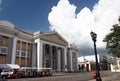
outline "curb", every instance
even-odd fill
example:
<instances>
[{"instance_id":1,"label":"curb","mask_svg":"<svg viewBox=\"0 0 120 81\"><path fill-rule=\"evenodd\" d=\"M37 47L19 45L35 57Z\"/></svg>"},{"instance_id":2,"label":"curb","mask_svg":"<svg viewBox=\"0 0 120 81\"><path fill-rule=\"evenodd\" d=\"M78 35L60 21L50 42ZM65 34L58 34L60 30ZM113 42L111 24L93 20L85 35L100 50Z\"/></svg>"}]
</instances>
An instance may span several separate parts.
<instances>
[{"instance_id":1,"label":"curb","mask_svg":"<svg viewBox=\"0 0 120 81\"><path fill-rule=\"evenodd\" d=\"M117 75L113 75L106 77L102 77L102 81L120 81L120 74L115 74ZM91 81L96 81L96 79L91 79L93 80L88 80Z\"/></svg>"}]
</instances>

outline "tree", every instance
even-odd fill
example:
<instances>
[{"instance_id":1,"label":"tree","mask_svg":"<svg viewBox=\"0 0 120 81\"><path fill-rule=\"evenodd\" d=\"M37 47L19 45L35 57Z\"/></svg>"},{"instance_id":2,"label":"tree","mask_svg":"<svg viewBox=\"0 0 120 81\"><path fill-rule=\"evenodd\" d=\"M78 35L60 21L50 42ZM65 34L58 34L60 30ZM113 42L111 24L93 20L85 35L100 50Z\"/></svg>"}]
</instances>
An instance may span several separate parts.
<instances>
[{"instance_id":1,"label":"tree","mask_svg":"<svg viewBox=\"0 0 120 81\"><path fill-rule=\"evenodd\" d=\"M103 41L104 42L108 43L106 44L106 48L108 51L110 53L118 57L120 57L120 26L117 24L113 25L113 28L111 29L111 33L110 33L107 35L106 36Z\"/></svg>"}]
</instances>

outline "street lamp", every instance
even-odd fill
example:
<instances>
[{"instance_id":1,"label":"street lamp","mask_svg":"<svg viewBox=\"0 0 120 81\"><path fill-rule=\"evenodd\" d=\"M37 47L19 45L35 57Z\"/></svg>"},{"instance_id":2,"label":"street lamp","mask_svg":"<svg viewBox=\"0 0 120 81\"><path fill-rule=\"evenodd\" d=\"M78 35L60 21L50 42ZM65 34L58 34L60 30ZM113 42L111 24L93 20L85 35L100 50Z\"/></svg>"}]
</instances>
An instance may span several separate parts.
<instances>
[{"instance_id":1,"label":"street lamp","mask_svg":"<svg viewBox=\"0 0 120 81\"><path fill-rule=\"evenodd\" d=\"M94 49L96 62L96 81L102 81L102 79L101 79L99 70L100 70L98 62L97 53L96 47L96 43L97 39L96 41L97 35L96 33L91 31L91 33L90 34L94 43Z\"/></svg>"}]
</instances>

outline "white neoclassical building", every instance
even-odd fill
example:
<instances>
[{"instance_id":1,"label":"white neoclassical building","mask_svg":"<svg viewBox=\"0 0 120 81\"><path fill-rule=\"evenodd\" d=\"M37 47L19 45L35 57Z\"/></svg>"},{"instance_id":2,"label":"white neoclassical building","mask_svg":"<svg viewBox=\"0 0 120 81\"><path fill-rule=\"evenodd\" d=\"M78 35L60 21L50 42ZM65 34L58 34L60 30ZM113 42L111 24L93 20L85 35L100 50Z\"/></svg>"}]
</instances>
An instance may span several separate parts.
<instances>
[{"instance_id":1,"label":"white neoclassical building","mask_svg":"<svg viewBox=\"0 0 120 81\"><path fill-rule=\"evenodd\" d=\"M21 66L22 67L29 67L46 68L52 68L52 70L57 71L76 71L77 69L77 64L78 48L73 45L68 43L60 34L54 31L48 32L40 32L40 31L33 33L27 32L23 30L20 29L13 24L11 22L7 21L0 20L0 64L17 64Z\"/></svg>"}]
</instances>

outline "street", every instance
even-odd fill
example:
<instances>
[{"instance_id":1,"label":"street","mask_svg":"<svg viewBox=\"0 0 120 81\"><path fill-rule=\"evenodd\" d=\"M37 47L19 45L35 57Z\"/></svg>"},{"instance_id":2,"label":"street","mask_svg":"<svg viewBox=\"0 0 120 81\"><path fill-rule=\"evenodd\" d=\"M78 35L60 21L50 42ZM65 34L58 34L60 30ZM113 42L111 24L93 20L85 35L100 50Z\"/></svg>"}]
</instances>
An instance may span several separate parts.
<instances>
[{"instance_id":1,"label":"street","mask_svg":"<svg viewBox=\"0 0 120 81\"><path fill-rule=\"evenodd\" d=\"M93 72L82 72L78 73L54 73L53 76L47 77L31 78L27 78L17 79L8 79L8 81L88 81L93 79ZM112 73L108 71L102 71L101 74L101 78L106 76L110 76L114 74L115 74L117 73Z\"/></svg>"}]
</instances>

